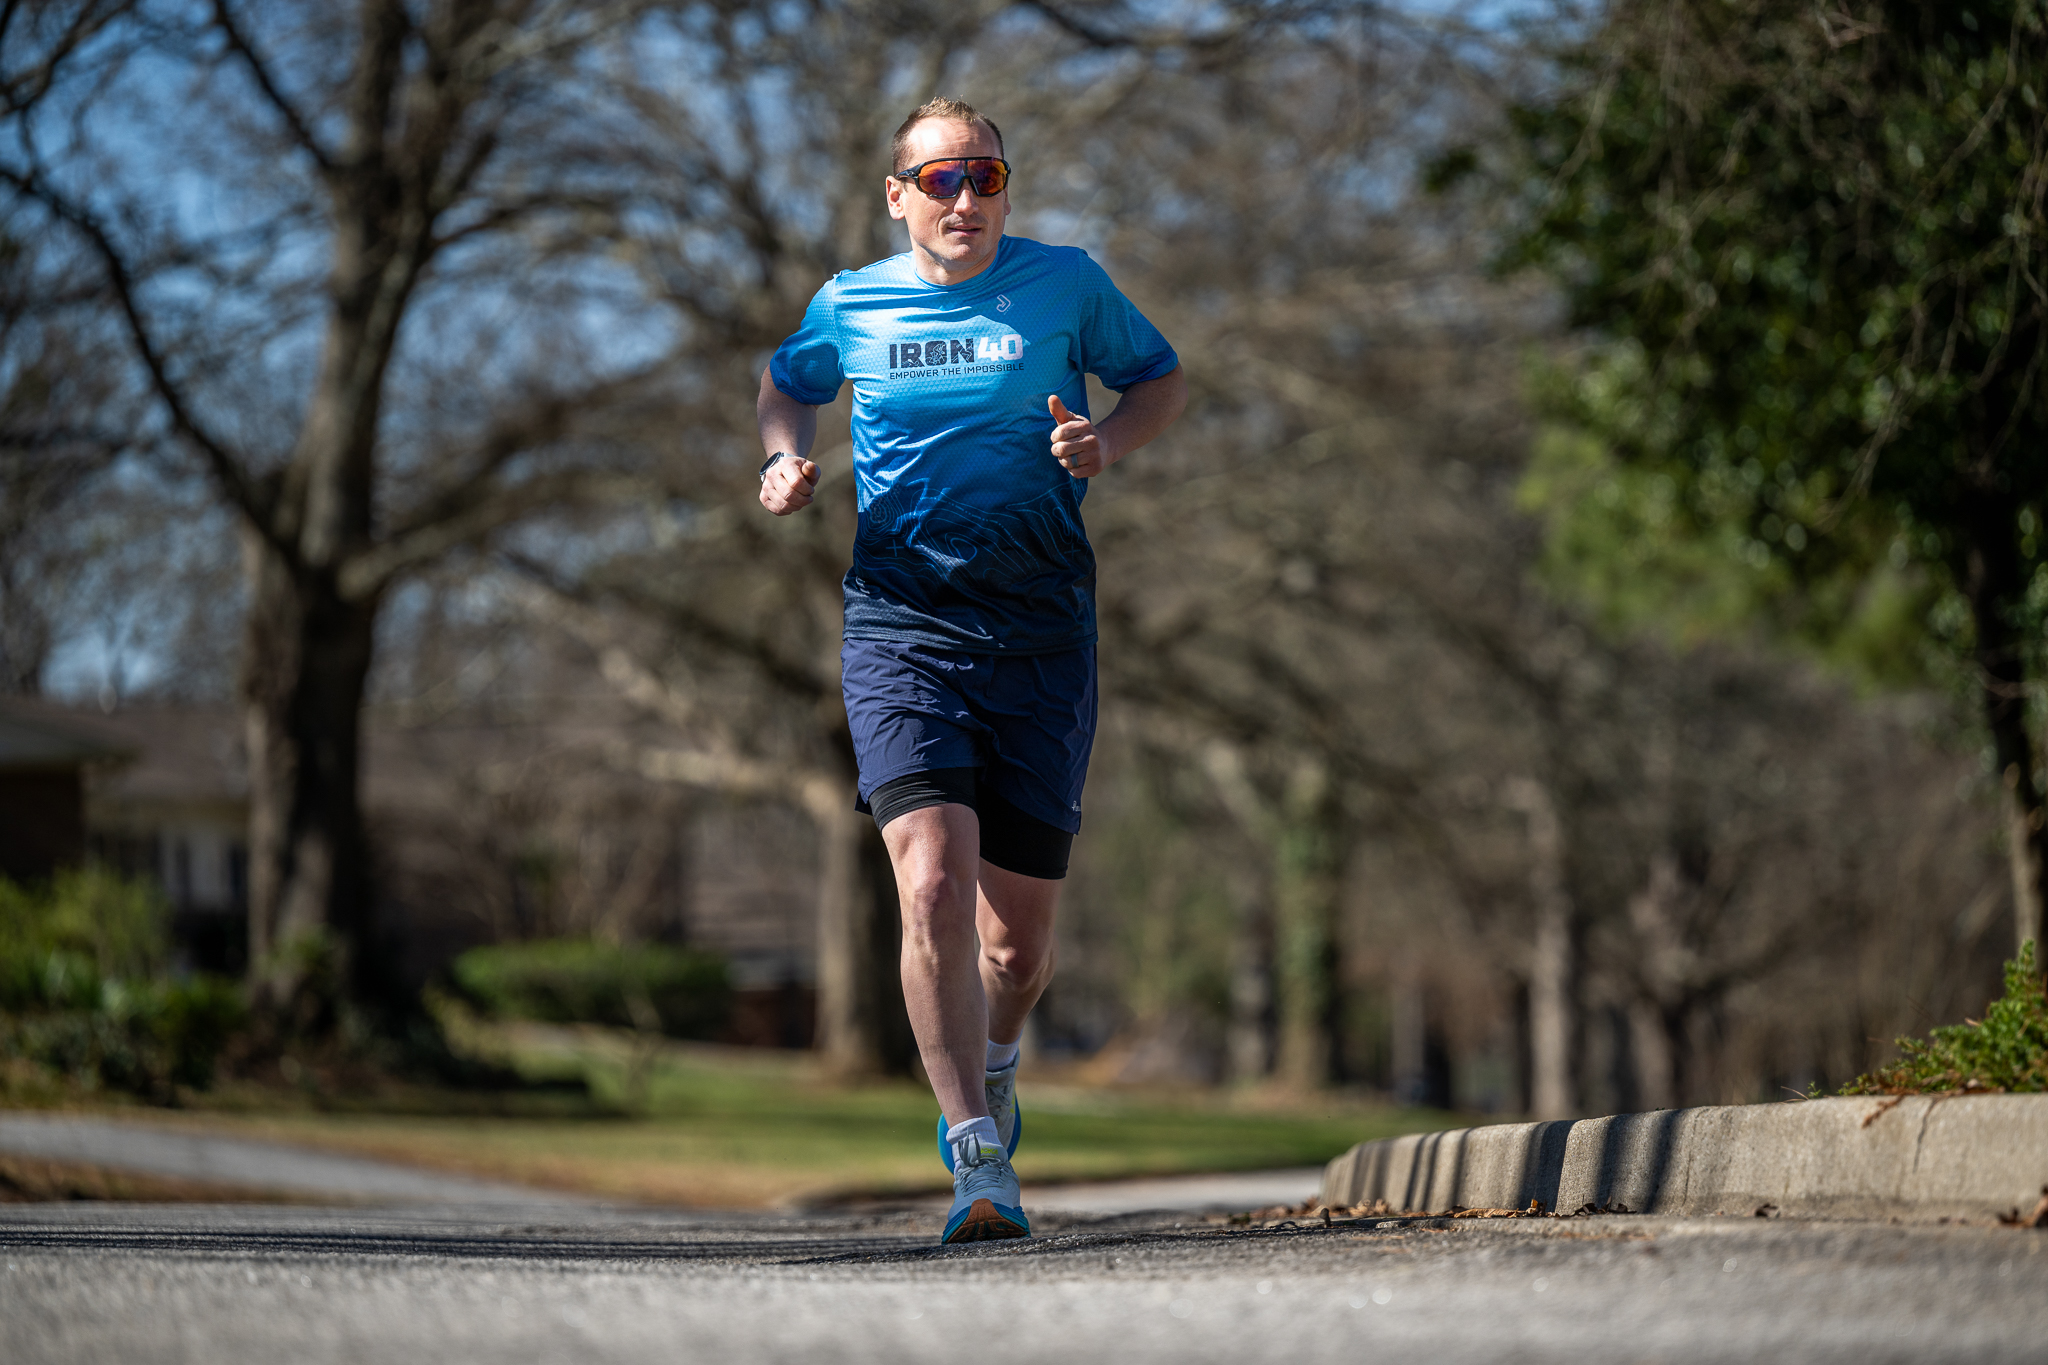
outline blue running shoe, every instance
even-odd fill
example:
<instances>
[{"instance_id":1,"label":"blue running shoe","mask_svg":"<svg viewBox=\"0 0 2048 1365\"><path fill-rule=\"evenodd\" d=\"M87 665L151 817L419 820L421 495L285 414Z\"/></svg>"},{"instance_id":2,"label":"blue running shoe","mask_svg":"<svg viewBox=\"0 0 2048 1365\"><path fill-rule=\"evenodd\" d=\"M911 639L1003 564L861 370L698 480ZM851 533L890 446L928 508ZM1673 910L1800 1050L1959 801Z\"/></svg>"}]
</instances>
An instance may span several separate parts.
<instances>
[{"instance_id":1,"label":"blue running shoe","mask_svg":"<svg viewBox=\"0 0 2048 1365\"><path fill-rule=\"evenodd\" d=\"M955 1196L940 1243L954 1244L991 1240L1030 1237L1030 1224L1022 1209L1018 1180L1005 1152L999 1146L983 1145L977 1137L967 1136L957 1144L953 1156Z\"/></svg>"},{"instance_id":2,"label":"blue running shoe","mask_svg":"<svg viewBox=\"0 0 2048 1365\"><path fill-rule=\"evenodd\" d=\"M1015 1088L1019 1060L1013 1060L1009 1066L998 1072L985 1072L985 1094L987 1111L994 1122L1007 1156L1013 1158L1021 1139L1021 1112L1017 1102ZM937 1144L940 1155L950 1171L954 1169L954 1153L947 1137L949 1124L942 1114L937 1123Z\"/></svg>"}]
</instances>

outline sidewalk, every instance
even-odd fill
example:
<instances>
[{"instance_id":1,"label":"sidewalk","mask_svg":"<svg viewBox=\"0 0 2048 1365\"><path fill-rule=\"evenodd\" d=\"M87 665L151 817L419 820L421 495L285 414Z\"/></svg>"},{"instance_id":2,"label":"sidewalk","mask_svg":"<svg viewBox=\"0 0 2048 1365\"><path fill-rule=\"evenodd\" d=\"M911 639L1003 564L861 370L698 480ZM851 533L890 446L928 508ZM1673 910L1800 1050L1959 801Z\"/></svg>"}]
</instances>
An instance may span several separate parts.
<instances>
[{"instance_id":1,"label":"sidewalk","mask_svg":"<svg viewBox=\"0 0 2048 1365\"><path fill-rule=\"evenodd\" d=\"M488 1205L585 1204L592 1202L573 1195L437 1173L399 1165L282 1144L191 1133L102 1118L62 1114L0 1113L0 1153L87 1165L221 1186L239 1186L279 1196L297 1195L365 1203L455 1203Z\"/></svg>"},{"instance_id":2,"label":"sidewalk","mask_svg":"<svg viewBox=\"0 0 2048 1365\"><path fill-rule=\"evenodd\" d=\"M93 1116L0 1112L0 1153L248 1189L286 1198L295 1196L352 1203L593 1206L600 1201L566 1193L442 1174L387 1162L333 1154L288 1144L209 1135ZM1187 1212L1236 1211L1279 1204L1296 1205L1315 1193L1323 1173L1318 1167L1026 1188L1031 1210L1098 1216L1157 1211Z\"/></svg>"}]
</instances>

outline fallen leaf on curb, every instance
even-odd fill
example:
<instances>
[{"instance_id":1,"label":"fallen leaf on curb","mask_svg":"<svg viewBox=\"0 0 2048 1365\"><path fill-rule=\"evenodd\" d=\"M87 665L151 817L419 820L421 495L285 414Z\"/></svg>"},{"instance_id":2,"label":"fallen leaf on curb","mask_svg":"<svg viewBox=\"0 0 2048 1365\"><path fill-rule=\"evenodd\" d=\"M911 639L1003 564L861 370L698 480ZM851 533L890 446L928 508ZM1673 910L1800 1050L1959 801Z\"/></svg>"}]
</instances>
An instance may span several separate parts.
<instances>
[{"instance_id":1,"label":"fallen leaf on curb","mask_svg":"<svg viewBox=\"0 0 2048 1365\"><path fill-rule=\"evenodd\" d=\"M1998 1222L2007 1226L2031 1228L2035 1229L2048 1228L2048 1186L2043 1186L2042 1197L2030 1214L2022 1216L2016 1206L2009 1213L2000 1215Z\"/></svg>"}]
</instances>

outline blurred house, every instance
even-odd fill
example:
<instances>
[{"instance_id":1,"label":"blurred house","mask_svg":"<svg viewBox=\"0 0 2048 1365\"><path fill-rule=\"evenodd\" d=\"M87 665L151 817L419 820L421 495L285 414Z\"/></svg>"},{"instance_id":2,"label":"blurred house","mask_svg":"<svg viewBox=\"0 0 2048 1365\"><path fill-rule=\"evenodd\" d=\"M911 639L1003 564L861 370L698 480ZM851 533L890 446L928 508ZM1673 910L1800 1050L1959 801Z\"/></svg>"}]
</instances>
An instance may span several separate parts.
<instances>
[{"instance_id":1,"label":"blurred house","mask_svg":"<svg viewBox=\"0 0 2048 1365\"><path fill-rule=\"evenodd\" d=\"M30 698L0 698L0 875L21 883L44 879L61 868L82 865L88 853L86 794L90 775L125 762L133 755L123 738L91 715Z\"/></svg>"},{"instance_id":2,"label":"blurred house","mask_svg":"<svg viewBox=\"0 0 2048 1365\"><path fill-rule=\"evenodd\" d=\"M771 803L731 803L639 776L629 756L650 739L631 720L592 703L544 715L518 713L408 725L374 714L365 728L364 792L384 924L401 979L421 982L466 948L490 942L566 935L688 944L719 952L731 966L735 1011L722 1041L751 1046L809 1047L814 1034L816 874L813 837L805 819Z\"/></svg>"},{"instance_id":3,"label":"blurred house","mask_svg":"<svg viewBox=\"0 0 2048 1365\"><path fill-rule=\"evenodd\" d=\"M104 717L100 723L126 743L133 761L98 774L87 788L86 814L91 850L95 857L129 875L154 877L170 902L172 941L182 966L237 976L246 966L248 792L239 718L230 707L142 705L125 707Z\"/></svg>"},{"instance_id":4,"label":"blurred house","mask_svg":"<svg viewBox=\"0 0 2048 1365\"><path fill-rule=\"evenodd\" d=\"M373 715L366 726L362 786L384 945L402 983L421 986L467 947L513 939L580 935L693 944L720 952L731 965L737 1001L725 1042L763 1046L808 1047L814 1033L816 872L808 823L773 804L733 804L643 779L615 759L639 738L617 718L585 713L407 724ZM160 884L171 906L173 946L183 966L232 975L246 968L248 786L239 715L230 706L134 705L109 714L39 701L0 701L0 871L21 880L90 858Z\"/></svg>"}]
</instances>

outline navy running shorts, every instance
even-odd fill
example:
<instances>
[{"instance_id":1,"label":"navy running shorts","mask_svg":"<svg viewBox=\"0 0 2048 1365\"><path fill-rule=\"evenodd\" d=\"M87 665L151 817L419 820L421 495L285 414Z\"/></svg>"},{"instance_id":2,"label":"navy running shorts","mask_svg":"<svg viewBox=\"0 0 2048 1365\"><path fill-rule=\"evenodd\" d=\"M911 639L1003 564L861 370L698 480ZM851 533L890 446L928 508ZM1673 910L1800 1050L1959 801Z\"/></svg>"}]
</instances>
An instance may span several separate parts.
<instances>
[{"instance_id":1,"label":"navy running shorts","mask_svg":"<svg viewBox=\"0 0 2048 1365\"><path fill-rule=\"evenodd\" d=\"M863 809L879 787L911 774L946 769L979 769L979 785L1021 811L1070 835L1081 827L1081 799L1098 716L1094 646L1041 655L988 655L901 643L848 639L842 647L842 689L859 770L858 793Z\"/></svg>"}]
</instances>

